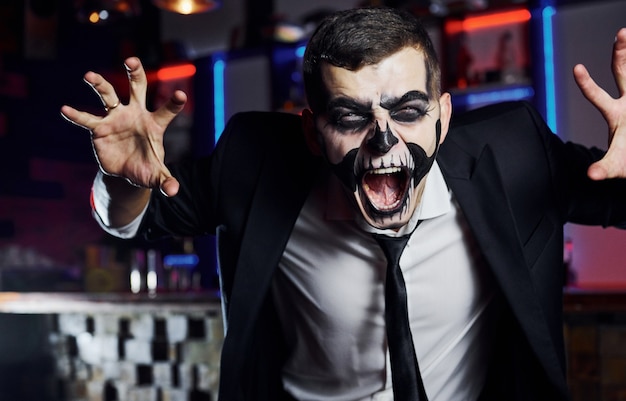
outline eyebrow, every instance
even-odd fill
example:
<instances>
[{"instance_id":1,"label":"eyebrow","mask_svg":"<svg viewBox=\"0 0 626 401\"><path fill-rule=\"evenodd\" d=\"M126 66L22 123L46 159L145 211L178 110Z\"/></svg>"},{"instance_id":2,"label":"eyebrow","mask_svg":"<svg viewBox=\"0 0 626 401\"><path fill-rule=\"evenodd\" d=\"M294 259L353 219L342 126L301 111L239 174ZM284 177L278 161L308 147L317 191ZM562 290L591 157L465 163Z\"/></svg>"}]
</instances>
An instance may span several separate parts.
<instances>
[{"instance_id":1,"label":"eyebrow","mask_svg":"<svg viewBox=\"0 0 626 401\"><path fill-rule=\"evenodd\" d=\"M402 97L391 97L383 96L380 102L380 106L386 110L390 110L396 108L401 105L405 103L413 100L417 100L422 101L428 103L429 99L428 95L424 92L416 90L405 93Z\"/></svg>"},{"instance_id":2,"label":"eyebrow","mask_svg":"<svg viewBox=\"0 0 626 401\"><path fill-rule=\"evenodd\" d=\"M359 102L354 99L346 97L339 97L329 101L327 105L327 110L331 110L337 108L345 108L361 112L367 112L371 111L371 106L372 108L371 102L363 103Z\"/></svg>"}]
</instances>

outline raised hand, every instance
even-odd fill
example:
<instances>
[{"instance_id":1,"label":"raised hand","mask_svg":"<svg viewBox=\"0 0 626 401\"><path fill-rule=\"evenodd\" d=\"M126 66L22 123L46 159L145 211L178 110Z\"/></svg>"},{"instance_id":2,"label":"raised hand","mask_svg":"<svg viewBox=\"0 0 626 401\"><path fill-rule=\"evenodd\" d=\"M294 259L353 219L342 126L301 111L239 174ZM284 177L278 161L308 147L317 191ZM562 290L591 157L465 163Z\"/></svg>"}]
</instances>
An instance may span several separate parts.
<instances>
[{"instance_id":1,"label":"raised hand","mask_svg":"<svg viewBox=\"0 0 626 401\"><path fill-rule=\"evenodd\" d=\"M588 170L588 176L594 180L599 180L613 178L626 178L626 28L622 28L617 34L613 49L612 69L619 93L619 98L613 98L603 89L597 85L583 65L574 66L574 77L583 94L601 113L607 122L609 130L609 147L607 152L601 160L591 165Z\"/></svg>"},{"instance_id":2,"label":"raised hand","mask_svg":"<svg viewBox=\"0 0 626 401\"><path fill-rule=\"evenodd\" d=\"M164 163L163 135L168 125L183 108L187 100L186 93L177 90L164 105L152 112L146 109L147 78L139 58L132 57L125 61L130 87L130 97L127 105L122 104L113 86L98 73L90 72L85 74L84 79L100 97L106 111L104 117L77 110L67 105L62 107L61 113L69 121L90 131L94 151L101 170L107 175L122 177L136 186L159 189L168 196L174 196L178 191L179 185L177 180L173 178Z\"/></svg>"}]
</instances>

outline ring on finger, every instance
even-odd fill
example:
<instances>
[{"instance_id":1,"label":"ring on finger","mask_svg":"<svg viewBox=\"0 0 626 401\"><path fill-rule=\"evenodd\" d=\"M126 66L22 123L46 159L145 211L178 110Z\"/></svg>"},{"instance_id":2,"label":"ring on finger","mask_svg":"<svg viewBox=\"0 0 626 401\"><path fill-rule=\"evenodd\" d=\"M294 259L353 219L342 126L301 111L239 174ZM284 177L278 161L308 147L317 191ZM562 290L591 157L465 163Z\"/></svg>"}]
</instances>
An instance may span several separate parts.
<instances>
[{"instance_id":1,"label":"ring on finger","mask_svg":"<svg viewBox=\"0 0 626 401\"><path fill-rule=\"evenodd\" d=\"M110 106L105 106L105 109L107 112L112 110L119 106L120 105L120 101L118 100L114 105Z\"/></svg>"}]
</instances>

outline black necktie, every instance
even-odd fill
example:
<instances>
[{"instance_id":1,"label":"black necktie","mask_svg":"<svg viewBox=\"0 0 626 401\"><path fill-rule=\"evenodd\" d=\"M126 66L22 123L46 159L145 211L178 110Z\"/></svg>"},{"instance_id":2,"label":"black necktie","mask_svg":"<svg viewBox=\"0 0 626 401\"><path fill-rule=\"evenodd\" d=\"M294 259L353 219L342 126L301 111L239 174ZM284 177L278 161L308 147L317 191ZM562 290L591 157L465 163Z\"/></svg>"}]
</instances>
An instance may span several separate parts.
<instances>
[{"instance_id":1,"label":"black necktie","mask_svg":"<svg viewBox=\"0 0 626 401\"><path fill-rule=\"evenodd\" d=\"M420 373L409 323L405 282L399 264L400 258L410 236L392 237L374 234L375 239L381 247L387 259L387 267L385 289L385 319L392 374L392 382L395 401L427 401L426 395Z\"/></svg>"}]
</instances>

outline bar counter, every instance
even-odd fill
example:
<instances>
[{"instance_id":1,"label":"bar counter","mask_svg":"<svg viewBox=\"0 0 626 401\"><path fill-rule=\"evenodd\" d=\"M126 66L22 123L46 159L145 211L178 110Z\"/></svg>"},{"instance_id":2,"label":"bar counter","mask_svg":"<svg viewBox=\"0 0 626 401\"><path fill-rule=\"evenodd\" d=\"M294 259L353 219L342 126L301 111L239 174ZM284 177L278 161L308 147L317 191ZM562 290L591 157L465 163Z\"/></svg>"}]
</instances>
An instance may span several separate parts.
<instances>
[{"instance_id":1,"label":"bar counter","mask_svg":"<svg viewBox=\"0 0 626 401\"><path fill-rule=\"evenodd\" d=\"M148 294L102 293L32 293L0 292L0 400L45 401L206 401L216 399L219 380L219 362L224 332L221 307L217 293L166 293L153 296Z\"/></svg>"},{"instance_id":2,"label":"bar counter","mask_svg":"<svg viewBox=\"0 0 626 401\"><path fill-rule=\"evenodd\" d=\"M0 327L7 328L0 331L0 400L18 399L29 401L167 401L212 400L217 396L219 378L219 358L223 336L223 322L218 293L143 294L30 293L0 292ZM564 330L569 382L573 401L621 400L626 398L626 290L567 288L564 292ZM33 388L39 389L36 394L28 395Z\"/></svg>"},{"instance_id":3,"label":"bar counter","mask_svg":"<svg viewBox=\"0 0 626 401\"><path fill-rule=\"evenodd\" d=\"M614 287L603 288L567 288L564 293L564 330L568 369L568 379L573 401L614 401L626 399L626 289Z\"/></svg>"},{"instance_id":4,"label":"bar counter","mask_svg":"<svg viewBox=\"0 0 626 401\"><path fill-rule=\"evenodd\" d=\"M153 295L145 293L140 294L122 293L58 293L36 292L0 292L0 313L32 313L37 314L82 312L99 313L119 312L121 310L131 310L135 312L150 313L199 312L205 312L209 309L219 308L219 294L214 292L166 293L160 293Z\"/></svg>"},{"instance_id":5,"label":"bar counter","mask_svg":"<svg viewBox=\"0 0 626 401\"><path fill-rule=\"evenodd\" d=\"M566 315L570 315L596 313L626 313L626 288L598 287L600 288L571 287L564 290L564 311Z\"/></svg>"}]
</instances>

